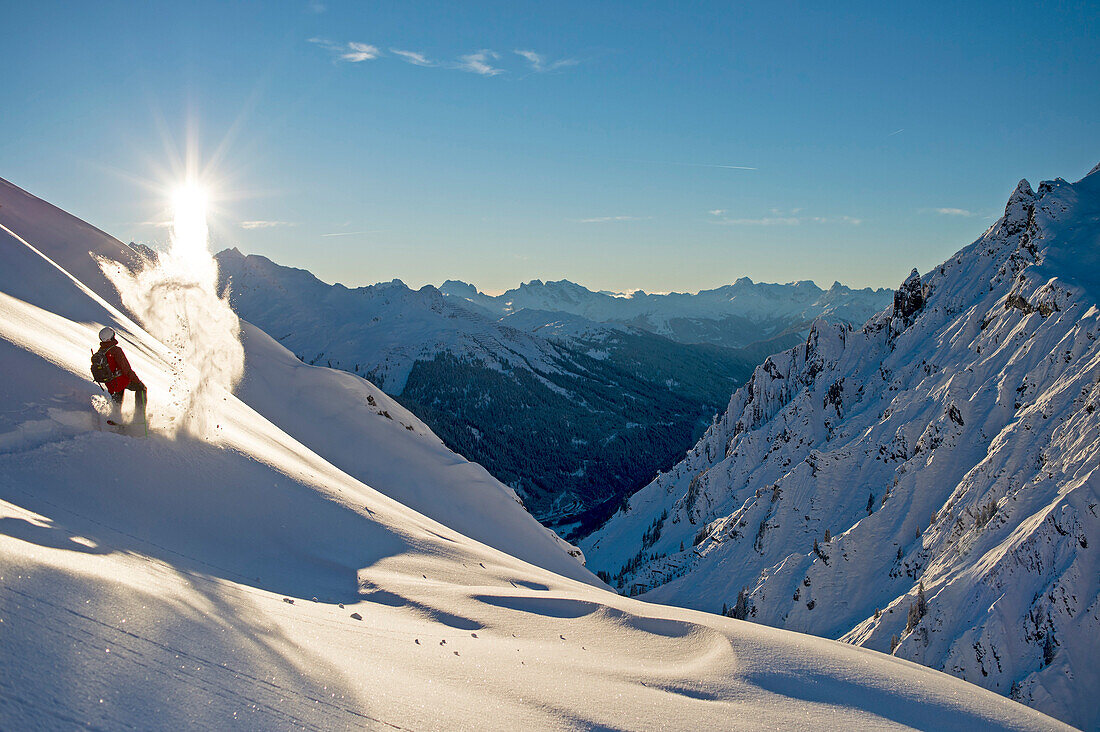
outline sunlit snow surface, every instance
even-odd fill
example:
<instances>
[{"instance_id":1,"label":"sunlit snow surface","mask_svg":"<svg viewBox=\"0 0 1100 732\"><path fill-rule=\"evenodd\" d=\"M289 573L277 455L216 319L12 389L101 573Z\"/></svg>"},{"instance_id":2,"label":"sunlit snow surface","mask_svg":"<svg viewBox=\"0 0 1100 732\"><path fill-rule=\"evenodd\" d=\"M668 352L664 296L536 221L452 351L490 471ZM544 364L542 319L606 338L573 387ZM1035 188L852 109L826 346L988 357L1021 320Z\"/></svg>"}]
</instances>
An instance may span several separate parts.
<instances>
[{"instance_id":1,"label":"sunlit snow surface","mask_svg":"<svg viewBox=\"0 0 1100 732\"><path fill-rule=\"evenodd\" d=\"M361 379L303 365L256 329L244 327L245 370L238 397L227 394L213 416L214 441L158 431L145 440L98 430L90 403L97 390L87 377L88 350L103 323L119 330L134 366L153 392L170 388L178 355L132 321L87 252L125 261L126 247L5 183L0 187L0 312L0 602L0 729L137 728L343 729L802 728L1057 729L1057 721L937 671L862 649L691 611L640 603L607 592L490 477L443 448L426 427Z\"/></svg>"}]
</instances>

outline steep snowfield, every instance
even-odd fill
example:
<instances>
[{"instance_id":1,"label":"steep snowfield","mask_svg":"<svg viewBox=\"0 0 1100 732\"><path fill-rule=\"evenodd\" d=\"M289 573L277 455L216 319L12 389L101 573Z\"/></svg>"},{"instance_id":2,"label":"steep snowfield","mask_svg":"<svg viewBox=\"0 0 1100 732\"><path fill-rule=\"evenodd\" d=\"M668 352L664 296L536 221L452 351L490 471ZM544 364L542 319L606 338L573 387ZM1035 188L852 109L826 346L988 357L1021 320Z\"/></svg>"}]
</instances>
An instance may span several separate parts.
<instances>
[{"instance_id":1,"label":"steep snowfield","mask_svg":"<svg viewBox=\"0 0 1100 732\"><path fill-rule=\"evenodd\" d=\"M305 365L265 333L246 322L242 334L246 355L246 375L235 394L292 437L313 447L319 455L341 470L401 503L468 536L521 559L568 575L586 578L575 571L575 562L561 553L581 553L535 521L523 507L515 492L490 476L484 468L449 450L423 423L370 382L344 372Z\"/></svg>"},{"instance_id":2,"label":"steep snowfield","mask_svg":"<svg viewBox=\"0 0 1100 732\"><path fill-rule=\"evenodd\" d=\"M281 331L271 332L278 341L310 362L371 376L387 393L401 394L414 363L447 352L469 357L498 372L510 368L510 362L524 363L544 373L560 372L557 362L566 356L549 343L499 323L483 314L458 306L429 285L416 292L397 281L353 289L321 282L307 271L283 267L260 255L244 255L234 248L217 254L223 280L230 288L234 308L245 321L280 324Z\"/></svg>"},{"instance_id":3,"label":"steep snowfield","mask_svg":"<svg viewBox=\"0 0 1100 732\"><path fill-rule=\"evenodd\" d=\"M447 449L422 423L368 381L337 371L306 366L264 333L245 322L242 335L248 369L234 396L225 393L225 409L245 412L215 425L213 440L219 444L253 452L258 440L309 454L308 462L333 466L426 515L444 519L465 534L529 561L584 581L592 579L567 552L580 553L536 522L521 506L514 492L488 475L484 469ZM28 365L12 370L7 379L12 410L0 440L0 450L16 452L101 425L91 402L103 400L99 388L77 388L87 374L90 349L98 344L97 332L106 323L122 334L122 343L138 375L149 387L149 420L154 432L171 428L161 416L173 398L179 370L189 367L108 300L113 289L91 255L112 260L127 258L132 250L63 212L5 183L0 204L0 233L6 244L0 276L0 310L5 316L3 335L7 340L80 377L54 386L49 402L29 401L19 395L36 393L42 375ZM43 251L30 242L45 232L66 245ZM90 288L69 273L82 267L94 284ZM321 446L324 459L301 446L304 440ZM43 334L58 331L51 342Z\"/></svg>"},{"instance_id":4,"label":"steep snowfield","mask_svg":"<svg viewBox=\"0 0 1100 732\"><path fill-rule=\"evenodd\" d=\"M1098 654L1100 650L1100 316L1100 173L1071 184L1059 179L1035 191L1023 180L1009 200L1004 217L975 242L923 278L914 273L896 294L894 305L858 330L817 322L805 344L767 359L685 460L631 498L631 506L583 543L591 568L608 572L614 584L650 599L744 617L769 625L837 638L941 669L1086 728L1100 726Z\"/></svg>"},{"instance_id":5,"label":"steep snowfield","mask_svg":"<svg viewBox=\"0 0 1100 732\"><path fill-rule=\"evenodd\" d=\"M516 518L512 496L442 449L423 425L353 377L302 365L254 328L245 327L246 373L239 398L228 393L206 440L156 426L147 439L97 430L85 349L103 322L117 327L138 372L150 387L153 415L179 367L174 355L95 291L68 274L99 243L73 226L61 235L72 247L33 251L35 224L19 230L7 192L0 203L0 388L0 729L132 728L370 729L791 728L819 724L850 728L1061 729L1055 720L964 682L902 660L837 643L687 610L646 604L606 592L543 531ZM464 536L443 523L477 522L448 512L481 512L484 536L505 543L526 534L528 557L563 574L535 566ZM352 473L383 483L409 501L456 491L436 508L440 524L357 480ZM53 225L72 223L55 210L42 209Z\"/></svg>"}]
</instances>

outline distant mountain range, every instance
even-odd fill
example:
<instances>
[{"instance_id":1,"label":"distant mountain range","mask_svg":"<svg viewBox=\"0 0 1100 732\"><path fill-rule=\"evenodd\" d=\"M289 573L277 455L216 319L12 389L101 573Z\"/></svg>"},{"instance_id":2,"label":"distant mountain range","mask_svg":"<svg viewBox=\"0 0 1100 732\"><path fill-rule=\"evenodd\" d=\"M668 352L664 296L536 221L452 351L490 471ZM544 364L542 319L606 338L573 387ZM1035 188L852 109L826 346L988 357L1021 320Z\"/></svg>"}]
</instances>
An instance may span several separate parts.
<instances>
[{"instance_id":1,"label":"distant mountain range","mask_svg":"<svg viewBox=\"0 0 1100 732\"><path fill-rule=\"evenodd\" d=\"M1100 724L1095 692L1100 686L1100 464L1100 172L1100 166L1078 183L1043 182L1036 192L1022 180L1001 217L981 238L922 277L915 271L894 294L892 305L860 327L818 321L802 344L768 358L733 395L725 412L681 462L635 494L611 522L581 542L590 566L625 593L846 641L943 670L1091 730Z\"/></svg>"},{"instance_id":2,"label":"distant mountain range","mask_svg":"<svg viewBox=\"0 0 1100 732\"><path fill-rule=\"evenodd\" d=\"M706 343L733 348L742 348L803 330L818 317L860 324L887 304L891 292L886 289L853 290L836 282L826 292L809 280L786 284L755 283L745 276L730 285L695 293L648 294L642 291L626 294L593 291L567 280L545 282L536 279L497 296L485 295L470 284L449 280L440 288L443 293L466 301L497 317L504 317L526 309L574 314L598 322L630 325L682 343Z\"/></svg>"},{"instance_id":3,"label":"distant mountain range","mask_svg":"<svg viewBox=\"0 0 1100 732\"><path fill-rule=\"evenodd\" d=\"M352 289L323 283L311 274L231 249L217 254L222 280L237 314L270 333L305 362L346 370L372 380L426 422L451 448L486 467L495 476L515 489L538 519L578 535L607 519L625 497L673 463L693 444L732 391L764 356L801 338L813 317L860 317L875 299L881 308L890 295L887 291L851 291L836 285L827 293L809 283L760 286L744 280L728 288L692 295L614 297L570 283L529 283L496 299L452 280L440 290L428 285L415 292L399 281ZM723 341L743 343L739 350L720 345ZM714 334L691 341L691 331Z\"/></svg>"}]
</instances>

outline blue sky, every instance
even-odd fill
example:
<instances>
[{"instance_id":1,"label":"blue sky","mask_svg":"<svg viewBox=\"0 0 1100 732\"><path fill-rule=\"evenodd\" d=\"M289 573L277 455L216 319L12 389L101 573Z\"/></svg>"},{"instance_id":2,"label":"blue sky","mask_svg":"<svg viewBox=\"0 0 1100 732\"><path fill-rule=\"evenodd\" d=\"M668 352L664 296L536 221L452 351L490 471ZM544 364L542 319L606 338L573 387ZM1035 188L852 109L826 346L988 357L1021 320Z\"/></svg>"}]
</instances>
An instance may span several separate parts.
<instances>
[{"instance_id":1,"label":"blue sky","mask_svg":"<svg viewBox=\"0 0 1100 732\"><path fill-rule=\"evenodd\" d=\"M342 2L6 3L0 15L4 27L0 175L125 240L154 241L166 237L165 187L180 176L189 139L216 190L215 247L235 246L352 286L399 278L414 287L455 277L496 292L530 279L571 279L598 290L696 291L749 276L757 280L896 286L914 265L925 272L983 232L1020 178L1079 178L1100 160L1100 11L1094 3L540 3Z\"/></svg>"}]
</instances>

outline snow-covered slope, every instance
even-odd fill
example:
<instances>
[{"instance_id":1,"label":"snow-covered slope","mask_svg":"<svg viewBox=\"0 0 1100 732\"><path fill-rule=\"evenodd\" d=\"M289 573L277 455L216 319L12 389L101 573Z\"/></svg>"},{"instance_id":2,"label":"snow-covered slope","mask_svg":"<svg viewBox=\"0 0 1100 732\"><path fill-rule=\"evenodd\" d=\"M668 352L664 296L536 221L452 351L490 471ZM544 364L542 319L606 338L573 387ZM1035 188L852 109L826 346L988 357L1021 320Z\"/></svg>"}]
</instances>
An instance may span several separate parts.
<instances>
[{"instance_id":1,"label":"snow-covered slope","mask_svg":"<svg viewBox=\"0 0 1100 732\"><path fill-rule=\"evenodd\" d=\"M595 322L627 324L685 343L706 343L737 348L746 347L792 330L801 330L818 317L859 324L888 304L889 290L854 290L835 282L827 292L808 281L785 284L755 283L745 276L730 285L694 293L649 294L641 291L619 296L604 292L595 292L567 280L546 282L534 280L497 296L486 295L467 283L447 281L440 288L444 294L477 307L483 312L506 316L526 309L573 314Z\"/></svg>"},{"instance_id":2,"label":"snow-covered slope","mask_svg":"<svg viewBox=\"0 0 1100 732\"><path fill-rule=\"evenodd\" d=\"M473 538L531 562L580 579L590 578L567 553L580 554L538 523L524 510L513 491L491 477L483 468L452 452L419 420L366 380L330 369L307 366L257 328L245 323L242 335L247 370L235 396L294 439L319 445L327 462L396 500ZM93 256L138 265L128 248L76 219L4 182L0 197L0 233L6 240L0 283L0 295L9 318L7 339L54 360L48 353L66 353L64 365L84 376L88 349L98 344L98 328L107 323L120 332L134 369L150 387L150 422L154 428L168 429L163 413L173 395L178 359L106 298L118 299ZM18 385L5 403L20 406L0 440L0 449L20 450L71 432L70 421L84 425L95 416L86 394L80 397L72 413L57 403L41 404L19 399L19 393L35 391L29 383L38 378L33 369L20 369L8 379ZM66 332L63 344L40 344L43 325L53 322L50 312L82 325ZM91 288L70 274L82 270L92 283ZM32 242L45 242L41 251Z\"/></svg>"},{"instance_id":3,"label":"snow-covered slope","mask_svg":"<svg viewBox=\"0 0 1100 732\"><path fill-rule=\"evenodd\" d=\"M604 323L591 320L583 316L561 311L541 310L529 308L525 308L503 315L499 320L508 326L554 340L573 342L605 341L625 333L641 334L645 331L618 323Z\"/></svg>"},{"instance_id":4,"label":"snow-covered slope","mask_svg":"<svg viewBox=\"0 0 1100 732\"><path fill-rule=\"evenodd\" d=\"M222 277L231 292L233 307L248 322L280 324L281 330L272 328L272 335L293 352L302 355L307 361L368 376L389 394L401 394L414 364L445 352L458 353L498 372L509 368L512 362L529 364L531 368L550 373L560 372L557 362L566 357L550 344L450 301L430 285L415 292L398 280L354 289L323 283L307 271L283 267L260 255L244 255L234 248L217 254Z\"/></svg>"},{"instance_id":5,"label":"snow-covered slope","mask_svg":"<svg viewBox=\"0 0 1100 732\"><path fill-rule=\"evenodd\" d=\"M89 252L93 251L128 267L139 267L139 256L132 250L104 232L0 178L0 224L34 241L33 246L48 254L48 258L64 267L64 273L58 272L61 280L76 278L85 286L92 289L107 302L116 307L122 306L119 296ZM4 268L4 293L32 302L39 298L48 298L48 302L55 307L78 303L77 308L85 304L82 292L65 289L52 293L39 292L40 281L33 276L40 267L42 258L23 245L5 253Z\"/></svg>"},{"instance_id":6,"label":"snow-covered slope","mask_svg":"<svg viewBox=\"0 0 1100 732\"><path fill-rule=\"evenodd\" d=\"M1100 355L1100 174L1094 172L1078 183L1046 182L1035 193L1024 180L1011 196L1004 216L974 243L922 278L915 271L895 294L894 305L858 329L816 322L805 344L769 358L733 396L727 410L682 462L631 498L631 506L583 543L591 568L602 570L624 589L661 601L747 617L758 622L845 640L947 671L1089 729L1100 725L1098 654L1100 650Z\"/></svg>"},{"instance_id":7,"label":"snow-covered slope","mask_svg":"<svg viewBox=\"0 0 1100 732\"><path fill-rule=\"evenodd\" d=\"M300 440L333 439L326 422L361 426L372 439L358 442L359 462L347 446L317 445L350 470L374 471L375 463L433 454L432 437L405 413L365 416L357 399L378 394L294 363L258 331L245 329L248 358L243 393L258 409L225 392L212 429L204 438L166 432L155 418L179 367L177 355L71 273L91 251L103 251L92 237L70 229L67 250L35 241L36 220L13 222L6 191L0 208L0 413L0 727L5 729L358 728L714 728L805 727L821 720L848 728L1059 729L1056 721L977 687L901 660L840 644L687 610L655 606L617 596L587 582L583 568L551 543L544 559L573 580L481 544L387 497L331 463ZM146 440L96 430L90 403L98 391L87 377L87 345L104 322L123 334L132 362L150 388L154 431ZM440 492L467 483L469 470L438 468ZM302 398L287 415L286 393L309 397L313 378L328 397ZM342 416L337 406L341 383L346 408L360 415ZM266 410L300 441L260 414ZM60 213L43 208L52 226ZM337 428L341 442L356 439Z\"/></svg>"},{"instance_id":8,"label":"snow-covered slope","mask_svg":"<svg viewBox=\"0 0 1100 732\"><path fill-rule=\"evenodd\" d=\"M449 450L422 422L370 382L340 371L305 365L265 333L246 322L242 334L246 357L246 373L235 394L296 440L312 446L319 455L338 468L397 501L468 536L521 559L560 573L576 575L571 564L560 556L564 552L580 558L580 551L534 520L512 490L495 479L482 467Z\"/></svg>"}]
</instances>

